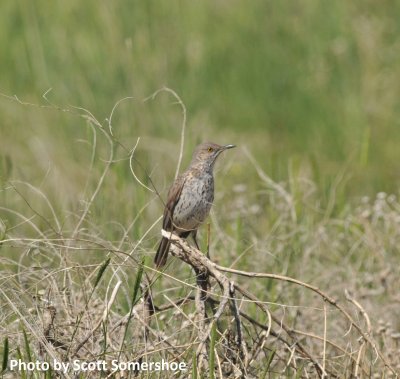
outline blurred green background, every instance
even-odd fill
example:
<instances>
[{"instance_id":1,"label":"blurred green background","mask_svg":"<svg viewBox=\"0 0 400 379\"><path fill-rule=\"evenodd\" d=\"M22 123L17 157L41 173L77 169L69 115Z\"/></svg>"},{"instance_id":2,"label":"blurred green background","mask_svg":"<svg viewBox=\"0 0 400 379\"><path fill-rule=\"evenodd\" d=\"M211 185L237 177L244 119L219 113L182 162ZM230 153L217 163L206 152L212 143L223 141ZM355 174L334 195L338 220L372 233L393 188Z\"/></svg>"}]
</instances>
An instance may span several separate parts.
<instances>
[{"instance_id":1,"label":"blurred green background","mask_svg":"<svg viewBox=\"0 0 400 379\"><path fill-rule=\"evenodd\" d=\"M139 135L143 137L147 151L141 158L146 167L149 151L160 165L160 156L153 152L165 148L174 168L181 122L181 110L172 104L174 99L164 95L158 101L145 103L141 101L164 85L174 89L185 103L188 114L186 161L194 144L205 139L245 146L254 153L263 168L275 181L286 180L291 170L303 173L319 184L323 192L327 192L338 176L344 175L343 193L350 196L374 193L378 191L396 192L399 185L400 100L400 2L392 1L250 1L104 1L19 0L1 2L0 65L0 91L7 95L17 95L21 101L46 104L41 95L51 88L47 96L51 102L64 107L72 105L88 109L101 123L108 117L115 103L128 95L139 100L123 102L114 116L113 124L118 138L131 149ZM9 178L23 179L37 184L46 173L48 161L59 167L61 181L66 170L87 175L80 162L90 157L91 151L76 147L76 142L91 136L83 121L65 113L21 105L3 96L0 100L0 136L2 182ZM71 179L64 184L72 186Z\"/></svg>"}]
</instances>

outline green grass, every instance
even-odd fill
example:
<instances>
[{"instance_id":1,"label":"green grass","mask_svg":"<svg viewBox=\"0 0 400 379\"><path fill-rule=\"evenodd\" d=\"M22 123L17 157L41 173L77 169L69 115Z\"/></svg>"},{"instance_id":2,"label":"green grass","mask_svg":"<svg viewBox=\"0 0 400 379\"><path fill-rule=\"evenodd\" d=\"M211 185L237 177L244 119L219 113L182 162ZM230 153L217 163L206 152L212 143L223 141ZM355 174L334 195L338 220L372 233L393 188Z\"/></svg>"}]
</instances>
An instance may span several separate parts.
<instances>
[{"instance_id":1,"label":"green grass","mask_svg":"<svg viewBox=\"0 0 400 379\"><path fill-rule=\"evenodd\" d=\"M286 179L289 161L310 168L326 190L330 187L332 178L344 167L350 170L353 180L346 187L347 193L354 194L363 189L371 194L379 190L393 192L397 190L397 147L399 137L399 90L397 85L400 73L396 58L397 46L399 6L389 1L381 2L378 8L374 3L322 2L277 2L259 0L249 5L236 1L226 4L220 1L158 3L153 1L141 3L95 1L62 3L40 1L30 4L12 2L2 6L2 33L0 39L2 81L1 92L27 100L42 102L41 95L50 88L49 99L57 104L82 106L90 110L100 121L108 116L111 108L116 101L128 95L142 99L164 85L170 86L180 94L188 108L191 141L197 142L206 138L223 141L229 138L249 147L262 159L269 173L279 180ZM16 135L23 147L33 135L46 135L46 145L51 144L55 135L70 138L80 130L69 118L35 112L35 116L28 115L3 98L0 105L3 122L1 126L3 159L9 156L16 161ZM125 102L119 109L116 116L119 137L131 147L137 136L168 139L172 143L179 134L176 116L167 100L168 113L151 103L144 107L138 102Z\"/></svg>"},{"instance_id":2,"label":"green grass","mask_svg":"<svg viewBox=\"0 0 400 379\"><path fill-rule=\"evenodd\" d=\"M175 259L152 286L155 308L146 344L143 323L129 315L143 313L143 284L154 280L151 262L159 233L163 201L133 178L129 160L130 151L138 142L131 168L143 185L156 187L163 199L177 167L183 111L173 95L165 91L153 99L143 100L165 85L172 89L183 99L187 112L182 168L188 163L193 146L205 140L239 145L220 159L216 169L216 200L211 221L210 255L219 264L245 270L287 275L312 284L336 297L366 329L364 320L355 307L345 302L344 290L349 289L369 314L377 344L396 366L396 335L400 327L396 316L399 244L398 157L400 107L398 51L400 5L390 1L373 2L251 1L154 2L97 1L7 2L1 5L0 160L0 312L1 358L50 359L74 352L81 341L88 338L81 351L82 359L148 357L142 352L150 346L155 347L152 357L197 362L194 356L196 334L192 324L193 302L172 308L171 301L193 295L194 273ZM322 342L309 335L323 335L322 301L303 288L274 280L233 277L269 306L274 315L302 334L286 337L292 342L300 338L321 364ZM267 378L313 375L297 353L293 357L296 366L284 367L290 354L276 338L268 337L251 369ZM358 336L332 307L327 314L328 340L357 353ZM328 344L327 366L343 377L353 371L351 359ZM227 337L220 329L211 361L218 375ZM372 348L367 349L363 363L375 373L383 373L382 361L375 361ZM263 339L250 324L243 325L249 350ZM241 309L264 325L268 322L252 304L243 303ZM114 289L117 293L103 321L103 313ZM174 351L167 348L161 338L168 335ZM201 246L206 246L206 227L201 230ZM232 321L224 314L222 325L229 329ZM50 324L52 307L56 309L55 320ZM25 371L26 378L40 377Z\"/></svg>"}]
</instances>

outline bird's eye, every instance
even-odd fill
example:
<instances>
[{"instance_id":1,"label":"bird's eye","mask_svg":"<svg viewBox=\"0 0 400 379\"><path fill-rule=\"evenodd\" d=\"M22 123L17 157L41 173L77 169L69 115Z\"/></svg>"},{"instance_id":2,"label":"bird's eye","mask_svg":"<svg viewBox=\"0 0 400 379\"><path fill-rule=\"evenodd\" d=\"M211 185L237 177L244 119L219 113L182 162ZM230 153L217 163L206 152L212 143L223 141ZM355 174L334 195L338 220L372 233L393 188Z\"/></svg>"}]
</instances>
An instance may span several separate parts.
<instances>
[{"instance_id":1,"label":"bird's eye","mask_svg":"<svg viewBox=\"0 0 400 379\"><path fill-rule=\"evenodd\" d=\"M209 147L208 150L208 152L212 152L215 150L211 147Z\"/></svg>"}]
</instances>

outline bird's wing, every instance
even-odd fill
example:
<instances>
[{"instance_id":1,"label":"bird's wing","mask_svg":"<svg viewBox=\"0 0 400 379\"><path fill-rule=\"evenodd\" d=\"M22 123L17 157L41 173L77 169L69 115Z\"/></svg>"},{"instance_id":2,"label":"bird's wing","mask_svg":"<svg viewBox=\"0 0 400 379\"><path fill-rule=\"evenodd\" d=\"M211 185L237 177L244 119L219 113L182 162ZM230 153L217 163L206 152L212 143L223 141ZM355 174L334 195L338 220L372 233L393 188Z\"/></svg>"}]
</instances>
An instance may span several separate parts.
<instances>
[{"instance_id":1,"label":"bird's wing","mask_svg":"<svg viewBox=\"0 0 400 379\"><path fill-rule=\"evenodd\" d=\"M180 198L181 193L184 186L186 176L181 175L177 177L174 183L171 187L169 191L167 200L163 216L163 229L167 231L173 230L173 213L176 206Z\"/></svg>"}]
</instances>

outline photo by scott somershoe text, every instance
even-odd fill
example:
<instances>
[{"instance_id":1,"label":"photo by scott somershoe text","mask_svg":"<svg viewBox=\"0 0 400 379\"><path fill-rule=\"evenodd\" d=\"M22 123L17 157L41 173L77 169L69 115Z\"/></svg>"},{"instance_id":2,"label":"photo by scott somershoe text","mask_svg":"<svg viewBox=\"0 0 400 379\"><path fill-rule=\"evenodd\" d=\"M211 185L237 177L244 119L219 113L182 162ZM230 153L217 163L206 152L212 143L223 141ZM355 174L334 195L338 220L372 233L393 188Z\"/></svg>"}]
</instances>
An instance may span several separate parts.
<instances>
[{"instance_id":1,"label":"photo by scott somershoe text","mask_svg":"<svg viewBox=\"0 0 400 379\"><path fill-rule=\"evenodd\" d=\"M53 371L65 373L72 372L105 371L187 371L187 364L184 362L169 362L163 359L160 361L119 361L115 359L108 361L104 360L88 361L80 360L76 359L70 362L65 362L54 359L52 362L42 361L37 360L29 362L18 359L10 359L8 368L12 371L26 371L31 372L36 371L40 372Z\"/></svg>"}]
</instances>

